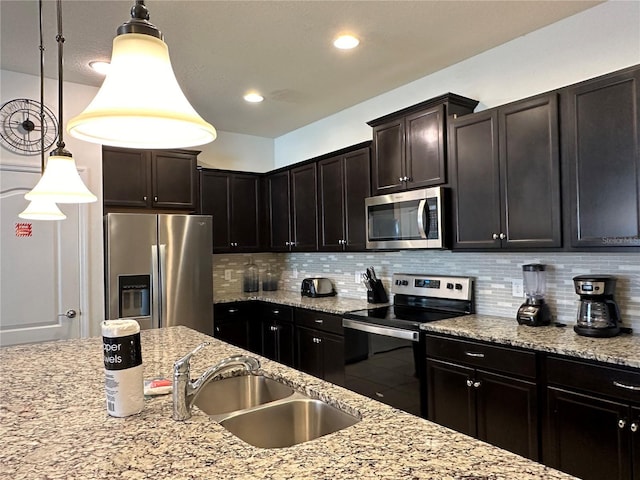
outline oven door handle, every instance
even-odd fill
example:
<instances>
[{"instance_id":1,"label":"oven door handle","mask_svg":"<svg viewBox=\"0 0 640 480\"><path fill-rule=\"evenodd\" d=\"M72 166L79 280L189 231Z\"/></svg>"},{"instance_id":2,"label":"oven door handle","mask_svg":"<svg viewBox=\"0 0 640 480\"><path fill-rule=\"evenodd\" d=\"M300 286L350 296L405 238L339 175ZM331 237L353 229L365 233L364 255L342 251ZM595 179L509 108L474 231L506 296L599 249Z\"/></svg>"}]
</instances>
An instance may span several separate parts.
<instances>
[{"instance_id":1,"label":"oven door handle","mask_svg":"<svg viewBox=\"0 0 640 480\"><path fill-rule=\"evenodd\" d=\"M342 324L344 328L348 328L365 332L375 334L417 342L419 341L419 333L414 331L395 328L393 327L381 326L349 319L343 319Z\"/></svg>"}]
</instances>

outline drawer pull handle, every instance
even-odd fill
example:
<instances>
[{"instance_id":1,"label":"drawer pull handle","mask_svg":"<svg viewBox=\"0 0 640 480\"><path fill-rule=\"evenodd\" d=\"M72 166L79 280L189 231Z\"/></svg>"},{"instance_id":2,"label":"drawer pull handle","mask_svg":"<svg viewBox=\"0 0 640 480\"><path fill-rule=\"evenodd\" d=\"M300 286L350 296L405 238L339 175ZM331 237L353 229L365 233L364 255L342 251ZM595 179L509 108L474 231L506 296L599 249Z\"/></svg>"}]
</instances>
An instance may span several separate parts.
<instances>
[{"instance_id":1,"label":"drawer pull handle","mask_svg":"<svg viewBox=\"0 0 640 480\"><path fill-rule=\"evenodd\" d=\"M614 380L613 383L614 386L625 389L635 391L640 391L640 386L624 384Z\"/></svg>"},{"instance_id":2,"label":"drawer pull handle","mask_svg":"<svg viewBox=\"0 0 640 480\"><path fill-rule=\"evenodd\" d=\"M639 428L639 424L637 422L633 422L630 427L631 432L636 433L638 432Z\"/></svg>"},{"instance_id":3,"label":"drawer pull handle","mask_svg":"<svg viewBox=\"0 0 640 480\"><path fill-rule=\"evenodd\" d=\"M237 313L238 311L238 309L237 309L232 308L228 310L229 315L230 314Z\"/></svg>"},{"instance_id":4,"label":"drawer pull handle","mask_svg":"<svg viewBox=\"0 0 640 480\"><path fill-rule=\"evenodd\" d=\"M472 352L466 351L463 353L467 356L477 358L484 358L485 356L485 354L484 353L476 352Z\"/></svg>"},{"instance_id":5,"label":"drawer pull handle","mask_svg":"<svg viewBox=\"0 0 640 480\"><path fill-rule=\"evenodd\" d=\"M271 312L275 315L277 315L281 312L278 310L274 310Z\"/></svg>"},{"instance_id":6,"label":"drawer pull handle","mask_svg":"<svg viewBox=\"0 0 640 480\"><path fill-rule=\"evenodd\" d=\"M321 319L315 319L315 323L319 324L323 324L323 320Z\"/></svg>"},{"instance_id":7,"label":"drawer pull handle","mask_svg":"<svg viewBox=\"0 0 640 480\"><path fill-rule=\"evenodd\" d=\"M626 425L626 420L624 419L619 419L618 421L618 425L619 429L624 429Z\"/></svg>"}]
</instances>

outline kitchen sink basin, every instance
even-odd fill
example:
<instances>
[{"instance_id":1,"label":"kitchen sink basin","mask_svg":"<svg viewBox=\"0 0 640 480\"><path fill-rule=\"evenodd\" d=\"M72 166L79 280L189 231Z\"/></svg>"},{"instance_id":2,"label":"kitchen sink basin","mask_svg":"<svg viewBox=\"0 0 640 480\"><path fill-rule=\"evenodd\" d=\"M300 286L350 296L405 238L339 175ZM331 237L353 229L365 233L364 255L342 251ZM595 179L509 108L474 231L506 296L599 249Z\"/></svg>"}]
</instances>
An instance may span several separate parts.
<instances>
[{"instance_id":1,"label":"kitchen sink basin","mask_svg":"<svg viewBox=\"0 0 640 480\"><path fill-rule=\"evenodd\" d=\"M244 441L254 446L264 448L278 448L287 447L309 441L351 426L357 423L359 419L336 408L322 401L310 398L292 398L234 415L219 422L229 431Z\"/></svg>"},{"instance_id":2,"label":"kitchen sink basin","mask_svg":"<svg viewBox=\"0 0 640 480\"><path fill-rule=\"evenodd\" d=\"M244 376L231 377L211 382L204 386L194 401L194 405L208 415L213 416L246 409L285 398L294 394L294 390L287 385L261 375L242 375Z\"/></svg>"}]
</instances>

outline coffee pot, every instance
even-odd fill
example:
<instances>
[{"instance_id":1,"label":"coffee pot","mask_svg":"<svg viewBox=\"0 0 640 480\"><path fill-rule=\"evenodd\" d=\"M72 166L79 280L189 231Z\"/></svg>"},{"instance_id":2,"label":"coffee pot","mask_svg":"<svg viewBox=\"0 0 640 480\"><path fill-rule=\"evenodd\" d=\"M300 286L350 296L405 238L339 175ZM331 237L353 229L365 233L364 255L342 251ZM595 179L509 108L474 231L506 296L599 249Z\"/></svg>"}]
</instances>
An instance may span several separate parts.
<instances>
[{"instance_id":1,"label":"coffee pot","mask_svg":"<svg viewBox=\"0 0 640 480\"><path fill-rule=\"evenodd\" d=\"M581 275L573 278L576 293L580 296L580 300L577 315L577 322L573 330L580 335L594 337L612 337L620 334L620 315L618 306L613 297L616 281L615 277L608 275Z\"/></svg>"}]
</instances>

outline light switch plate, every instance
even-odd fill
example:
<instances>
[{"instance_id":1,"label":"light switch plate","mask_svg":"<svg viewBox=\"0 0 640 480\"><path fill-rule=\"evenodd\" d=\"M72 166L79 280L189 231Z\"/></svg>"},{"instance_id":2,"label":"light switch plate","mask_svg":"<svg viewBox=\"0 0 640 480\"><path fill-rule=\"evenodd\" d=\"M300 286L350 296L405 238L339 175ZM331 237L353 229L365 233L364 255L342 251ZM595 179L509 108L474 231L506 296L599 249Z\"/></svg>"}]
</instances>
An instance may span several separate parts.
<instances>
[{"instance_id":1,"label":"light switch plate","mask_svg":"<svg viewBox=\"0 0 640 480\"><path fill-rule=\"evenodd\" d=\"M523 298L524 294L523 287L523 279L516 279L512 280L512 296L514 297Z\"/></svg>"},{"instance_id":2,"label":"light switch plate","mask_svg":"<svg viewBox=\"0 0 640 480\"><path fill-rule=\"evenodd\" d=\"M224 272L224 279L228 281L230 281L232 276L232 270L230 269L225 269Z\"/></svg>"}]
</instances>

